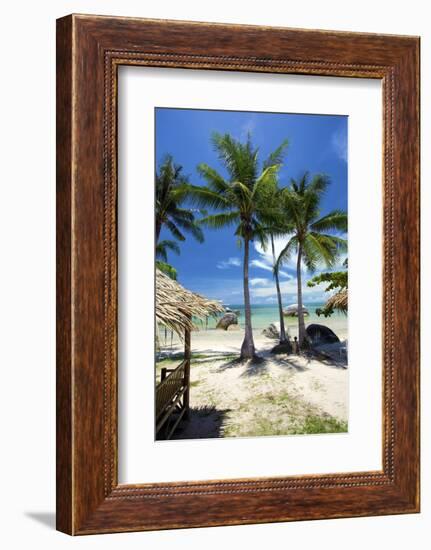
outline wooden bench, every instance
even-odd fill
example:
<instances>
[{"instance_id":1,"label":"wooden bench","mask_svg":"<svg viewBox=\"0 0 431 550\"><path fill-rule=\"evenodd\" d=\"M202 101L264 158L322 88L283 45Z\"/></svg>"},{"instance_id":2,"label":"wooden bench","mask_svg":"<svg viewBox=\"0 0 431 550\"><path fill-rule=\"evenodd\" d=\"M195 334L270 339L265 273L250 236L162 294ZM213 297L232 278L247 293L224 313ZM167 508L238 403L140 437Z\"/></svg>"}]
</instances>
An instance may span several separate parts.
<instances>
[{"instance_id":1,"label":"wooden bench","mask_svg":"<svg viewBox=\"0 0 431 550\"><path fill-rule=\"evenodd\" d=\"M189 405L189 382L190 360L186 359L178 366L174 369L163 368L161 372L161 381L156 388L156 436L164 427L165 431L165 438L169 439L181 420L188 411Z\"/></svg>"}]
</instances>

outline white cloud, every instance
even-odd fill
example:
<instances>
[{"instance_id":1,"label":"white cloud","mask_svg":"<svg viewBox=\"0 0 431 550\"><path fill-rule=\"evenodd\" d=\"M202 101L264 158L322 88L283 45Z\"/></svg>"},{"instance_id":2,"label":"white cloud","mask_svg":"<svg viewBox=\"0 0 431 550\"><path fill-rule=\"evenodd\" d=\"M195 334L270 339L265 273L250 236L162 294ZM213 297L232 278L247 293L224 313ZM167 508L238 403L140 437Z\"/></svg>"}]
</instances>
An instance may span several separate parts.
<instances>
[{"instance_id":1,"label":"white cloud","mask_svg":"<svg viewBox=\"0 0 431 550\"><path fill-rule=\"evenodd\" d=\"M347 133L343 130L338 130L332 135L331 140L331 145L337 156L344 161L347 162L348 156Z\"/></svg>"},{"instance_id":2,"label":"white cloud","mask_svg":"<svg viewBox=\"0 0 431 550\"><path fill-rule=\"evenodd\" d=\"M268 249L264 250L259 242L255 242L254 245L256 251L261 258L251 261L252 266L267 270L273 272L273 261L272 250ZM278 257L288 241L289 236L284 237L275 237L274 242L275 256ZM287 268L296 269L296 259L294 253L292 256L285 264ZM280 270L279 274L287 278L292 277L286 271Z\"/></svg>"},{"instance_id":3,"label":"white cloud","mask_svg":"<svg viewBox=\"0 0 431 550\"><path fill-rule=\"evenodd\" d=\"M271 282L269 279L265 278L251 278L249 282L252 287L266 285L271 284Z\"/></svg>"},{"instance_id":4,"label":"white cloud","mask_svg":"<svg viewBox=\"0 0 431 550\"><path fill-rule=\"evenodd\" d=\"M273 269L272 266L268 264L261 260L257 260L255 259L251 261L250 264L252 267L256 267L267 271L271 271L272 273Z\"/></svg>"},{"instance_id":5,"label":"white cloud","mask_svg":"<svg viewBox=\"0 0 431 550\"><path fill-rule=\"evenodd\" d=\"M216 264L217 269L228 269L231 267L237 267L241 266L241 261L239 258L235 257L231 257L226 260L221 261Z\"/></svg>"},{"instance_id":6,"label":"white cloud","mask_svg":"<svg viewBox=\"0 0 431 550\"><path fill-rule=\"evenodd\" d=\"M253 134L255 130L257 121L255 116L251 115L242 125L240 129L240 140L242 141L246 140L249 134Z\"/></svg>"},{"instance_id":7,"label":"white cloud","mask_svg":"<svg viewBox=\"0 0 431 550\"><path fill-rule=\"evenodd\" d=\"M257 298L261 298L276 297L276 289L274 281L269 281L265 284L263 284L256 287L252 287L250 291L253 297ZM296 295L297 290L296 281L292 279L288 281L284 281L280 283L280 289L283 296L290 295Z\"/></svg>"},{"instance_id":8,"label":"white cloud","mask_svg":"<svg viewBox=\"0 0 431 550\"><path fill-rule=\"evenodd\" d=\"M253 299L267 302L275 300L277 295L274 281L271 281L267 279L266 282L251 286L250 293ZM324 290L326 286L321 284L311 288L307 286L306 282L311 277L307 277L303 282L303 298L305 302L316 302L325 301L328 296ZM292 278L291 280L280 282L280 289L284 304L287 305L297 302L297 280Z\"/></svg>"}]
</instances>

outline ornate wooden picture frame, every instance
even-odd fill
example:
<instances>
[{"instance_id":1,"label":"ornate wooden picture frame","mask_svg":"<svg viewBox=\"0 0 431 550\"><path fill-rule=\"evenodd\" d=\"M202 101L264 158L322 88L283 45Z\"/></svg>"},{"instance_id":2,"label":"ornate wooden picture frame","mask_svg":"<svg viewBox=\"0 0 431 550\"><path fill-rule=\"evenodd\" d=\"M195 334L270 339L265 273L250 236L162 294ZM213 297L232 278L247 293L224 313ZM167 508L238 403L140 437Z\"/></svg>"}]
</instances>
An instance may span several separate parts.
<instances>
[{"instance_id":1,"label":"ornate wooden picture frame","mask_svg":"<svg viewBox=\"0 0 431 550\"><path fill-rule=\"evenodd\" d=\"M83 534L390 514L419 512L419 39L414 37L107 17L71 15L57 21L57 529L69 534ZM383 87L383 195L384 199L383 332L383 470L377 471L251 479L220 480L124 485L118 483L117 396L117 236L116 232L117 164L117 70L120 65L162 67L381 79Z\"/></svg>"}]
</instances>

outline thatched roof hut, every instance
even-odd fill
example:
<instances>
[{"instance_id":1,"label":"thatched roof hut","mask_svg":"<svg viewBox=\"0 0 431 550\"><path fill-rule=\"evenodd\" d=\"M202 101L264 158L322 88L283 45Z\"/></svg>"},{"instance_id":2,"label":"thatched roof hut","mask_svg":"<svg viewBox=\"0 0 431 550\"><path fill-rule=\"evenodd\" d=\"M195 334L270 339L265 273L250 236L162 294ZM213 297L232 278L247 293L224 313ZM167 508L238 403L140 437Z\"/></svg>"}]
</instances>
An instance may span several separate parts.
<instances>
[{"instance_id":1,"label":"thatched roof hut","mask_svg":"<svg viewBox=\"0 0 431 550\"><path fill-rule=\"evenodd\" d=\"M343 313L347 314L348 308L348 293L347 289L344 289L331 296L325 304L325 308L330 308L335 309Z\"/></svg>"},{"instance_id":2,"label":"thatched roof hut","mask_svg":"<svg viewBox=\"0 0 431 550\"><path fill-rule=\"evenodd\" d=\"M193 324L193 318L204 319L209 316L224 312L224 309L218 301L210 300L200 295L187 290L176 281L170 278L156 268L156 301L155 308L156 322L172 330L182 338L184 337L185 329L192 330L196 327Z\"/></svg>"}]
</instances>

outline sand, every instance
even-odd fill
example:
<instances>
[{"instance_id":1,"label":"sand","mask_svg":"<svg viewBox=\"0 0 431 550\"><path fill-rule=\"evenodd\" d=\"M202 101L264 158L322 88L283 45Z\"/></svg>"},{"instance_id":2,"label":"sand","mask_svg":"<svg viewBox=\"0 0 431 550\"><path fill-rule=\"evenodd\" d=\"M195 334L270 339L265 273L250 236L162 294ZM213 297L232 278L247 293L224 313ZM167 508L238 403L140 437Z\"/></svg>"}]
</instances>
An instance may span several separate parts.
<instances>
[{"instance_id":1,"label":"sand","mask_svg":"<svg viewBox=\"0 0 431 550\"><path fill-rule=\"evenodd\" d=\"M348 372L345 355L339 352L339 346L332 346L331 356L323 359L314 356L282 355L275 356L269 352L276 342L263 336L260 331L255 331L254 336L256 349L263 360L259 363L239 363L237 359L243 336L243 330L233 331L208 330L192 333L192 355L190 404L192 413L189 422L183 422L173 438L189 438L299 434L309 419L317 417L337 422L348 422ZM182 344L175 339L172 345L163 346L163 355L168 356L182 352Z\"/></svg>"}]
</instances>

